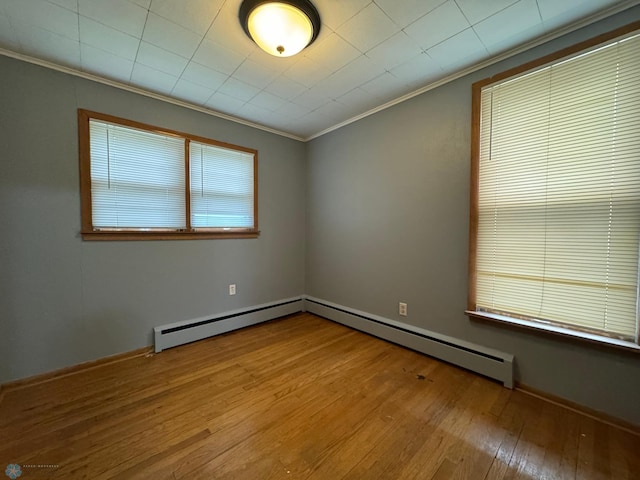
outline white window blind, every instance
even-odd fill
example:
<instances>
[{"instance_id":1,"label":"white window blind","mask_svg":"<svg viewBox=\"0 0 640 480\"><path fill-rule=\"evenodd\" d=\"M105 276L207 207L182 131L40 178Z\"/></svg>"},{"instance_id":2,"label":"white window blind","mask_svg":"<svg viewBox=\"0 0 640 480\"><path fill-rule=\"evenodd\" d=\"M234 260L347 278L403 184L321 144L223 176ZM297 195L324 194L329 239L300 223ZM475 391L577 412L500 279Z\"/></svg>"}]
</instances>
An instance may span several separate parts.
<instances>
[{"instance_id":1,"label":"white window blind","mask_svg":"<svg viewBox=\"0 0 640 480\"><path fill-rule=\"evenodd\" d=\"M638 342L638 259L640 228L640 36L636 35L526 74L483 88L481 96L481 105L476 280L476 310L542 322L549 322Z\"/></svg>"},{"instance_id":2,"label":"white window blind","mask_svg":"<svg viewBox=\"0 0 640 480\"><path fill-rule=\"evenodd\" d=\"M92 219L94 228L115 229L123 228L152 229L182 229L186 226L185 189L185 153L184 139L148 132L90 119L90 146Z\"/></svg>"},{"instance_id":3,"label":"white window blind","mask_svg":"<svg viewBox=\"0 0 640 480\"><path fill-rule=\"evenodd\" d=\"M190 149L191 217L192 228L252 228L254 224L254 154L196 142L190 142Z\"/></svg>"}]
</instances>

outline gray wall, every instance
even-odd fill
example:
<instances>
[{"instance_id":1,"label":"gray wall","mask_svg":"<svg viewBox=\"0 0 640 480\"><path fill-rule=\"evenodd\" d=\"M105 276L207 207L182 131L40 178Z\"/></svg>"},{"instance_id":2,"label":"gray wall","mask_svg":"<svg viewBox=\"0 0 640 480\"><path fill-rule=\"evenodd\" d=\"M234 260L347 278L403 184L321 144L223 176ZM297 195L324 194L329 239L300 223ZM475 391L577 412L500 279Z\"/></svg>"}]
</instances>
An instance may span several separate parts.
<instances>
[{"instance_id":1,"label":"gray wall","mask_svg":"<svg viewBox=\"0 0 640 480\"><path fill-rule=\"evenodd\" d=\"M307 294L336 303L515 354L517 380L524 384L640 424L640 358L636 355L470 320L465 315L467 287L471 101L471 84L490 75L640 18L640 8L622 14L438 88L312 141L308 144L307 247ZM408 318L398 317L398 301L408 302Z\"/></svg>"},{"instance_id":2,"label":"gray wall","mask_svg":"<svg viewBox=\"0 0 640 480\"><path fill-rule=\"evenodd\" d=\"M0 224L4 232L0 238L0 383L153 344L151 333L155 326L304 294L305 218L305 147L303 143L148 98L0 56ZM80 216L76 109L80 107L257 149L259 153L259 226L262 232L258 239L223 240L112 242L83 242L79 236ZM229 283L237 283L237 296L227 296Z\"/></svg>"}]
</instances>

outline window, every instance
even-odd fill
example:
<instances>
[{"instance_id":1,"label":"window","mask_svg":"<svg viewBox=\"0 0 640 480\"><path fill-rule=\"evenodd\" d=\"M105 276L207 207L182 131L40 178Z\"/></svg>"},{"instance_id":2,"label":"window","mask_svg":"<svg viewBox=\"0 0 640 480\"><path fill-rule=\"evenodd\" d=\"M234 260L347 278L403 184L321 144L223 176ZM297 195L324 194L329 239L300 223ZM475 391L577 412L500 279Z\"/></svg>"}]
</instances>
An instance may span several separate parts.
<instances>
[{"instance_id":1,"label":"window","mask_svg":"<svg viewBox=\"0 0 640 480\"><path fill-rule=\"evenodd\" d=\"M79 132L83 238L91 240L114 240L257 237L257 151L84 110L79 110Z\"/></svg>"},{"instance_id":2,"label":"window","mask_svg":"<svg viewBox=\"0 0 640 480\"><path fill-rule=\"evenodd\" d=\"M468 315L506 322L638 349L638 260L640 224L640 33L627 28L610 34L605 43L589 42L540 61L474 84L470 256L470 282Z\"/></svg>"}]
</instances>

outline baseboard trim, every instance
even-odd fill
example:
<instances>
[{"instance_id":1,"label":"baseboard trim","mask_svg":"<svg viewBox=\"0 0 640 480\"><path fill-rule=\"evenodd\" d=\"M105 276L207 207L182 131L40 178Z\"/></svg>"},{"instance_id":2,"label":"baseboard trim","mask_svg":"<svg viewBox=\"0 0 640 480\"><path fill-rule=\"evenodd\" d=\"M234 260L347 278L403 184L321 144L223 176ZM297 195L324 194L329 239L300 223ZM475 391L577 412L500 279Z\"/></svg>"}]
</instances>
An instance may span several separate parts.
<instances>
[{"instance_id":1,"label":"baseboard trim","mask_svg":"<svg viewBox=\"0 0 640 480\"><path fill-rule=\"evenodd\" d=\"M98 368L111 364L122 362L142 356L153 354L153 347L150 346L74 365L42 374L0 384L0 405L6 393L13 390L17 390L33 386ZM529 386L516 381L513 388L522 393L566 409L636 436L640 436L640 426L623 420L616 417L535 388Z\"/></svg>"},{"instance_id":2,"label":"baseboard trim","mask_svg":"<svg viewBox=\"0 0 640 480\"><path fill-rule=\"evenodd\" d=\"M154 327L154 344L155 352L159 353L166 349L207 338L295 313L303 311L304 307L303 297L299 296L276 301L212 315Z\"/></svg>"},{"instance_id":3,"label":"baseboard trim","mask_svg":"<svg viewBox=\"0 0 640 480\"><path fill-rule=\"evenodd\" d=\"M121 362L152 353L154 349L150 346L146 346L138 349L85 362L44 373L5 383L0 386L0 402L5 392L12 390L16 390L37 385L61 378L97 368L107 365Z\"/></svg>"},{"instance_id":4,"label":"baseboard trim","mask_svg":"<svg viewBox=\"0 0 640 480\"><path fill-rule=\"evenodd\" d=\"M154 327L155 332L167 327L175 333L184 330L194 322L203 324L195 328L205 328L209 325L215 323L219 324L215 328L226 328L230 331L277 318L303 311L303 296L296 297L228 312L221 314L183 322L179 322L162 327ZM106 365L119 362L154 353L154 346L147 346L135 350L96 359L28 377L15 380L0 384L0 404L8 391L29 387ZM236 322L231 329L225 323L240 315L249 320L242 324Z\"/></svg>"},{"instance_id":5,"label":"baseboard trim","mask_svg":"<svg viewBox=\"0 0 640 480\"><path fill-rule=\"evenodd\" d=\"M513 368L514 356L510 354L408 324L365 312L324 300L305 295L305 310L312 313L390 342L395 343L468 370L502 382L505 387L513 389Z\"/></svg>"},{"instance_id":6,"label":"baseboard trim","mask_svg":"<svg viewBox=\"0 0 640 480\"><path fill-rule=\"evenodd\" d=\"M536 398L587 417L599 422L624 431L633 435L640 436L640 426L634 424L605 413L571 401L569 400L523 384L519 382L515 382L514 389L522 393Z\"/></svg>"}]
</instances>

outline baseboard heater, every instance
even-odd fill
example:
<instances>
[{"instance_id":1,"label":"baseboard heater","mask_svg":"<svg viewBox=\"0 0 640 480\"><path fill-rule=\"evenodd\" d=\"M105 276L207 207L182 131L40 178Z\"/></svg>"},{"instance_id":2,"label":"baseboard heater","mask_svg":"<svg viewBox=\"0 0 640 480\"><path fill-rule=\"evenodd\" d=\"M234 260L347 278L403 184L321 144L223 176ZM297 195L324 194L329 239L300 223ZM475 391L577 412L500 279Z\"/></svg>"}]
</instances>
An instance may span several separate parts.
<instances>
[{"instance_id":1,"label":"baseboard heater","mask_svg":"<svg viewBox=\"0 0 640 480\"><path fill-rule=\"evenodd\" d=\"M499 381L507 388L513 388L513 364L514 356L492 349L388 319L349 308L309 296L304 297L304 310L383 339L406 347L455 365Z\"/></svg>"},{"instance_id":2,"label":"baseboard heater","mask_svg":"<svg viewBox=\"0 0 640 480\"><path fill-rule=\"evenodd\" d=\"M198 318L155 327L154 334L155 352L158 353L165 349L199 340L256 324L298 312L303 311L303 297L295 297L242 309L226 312L212 316Z\"/></svg>"}]
</instances>

